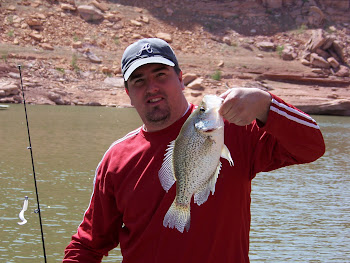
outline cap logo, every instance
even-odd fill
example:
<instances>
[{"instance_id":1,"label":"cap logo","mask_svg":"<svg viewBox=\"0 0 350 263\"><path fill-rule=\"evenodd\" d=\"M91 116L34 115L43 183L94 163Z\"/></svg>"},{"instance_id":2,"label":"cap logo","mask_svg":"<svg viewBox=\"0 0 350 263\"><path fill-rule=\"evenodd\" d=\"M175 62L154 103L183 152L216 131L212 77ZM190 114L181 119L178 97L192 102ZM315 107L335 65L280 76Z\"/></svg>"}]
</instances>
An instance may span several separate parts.
<instances>
[{"instance_id":1,"label":"cap logo","mask_svg":"<svg viewBox=\"0 0 350 263\"><path fill-rule=\"evenodd\" d=\"M143 47L138 51L137 56L141 56L143 52L143 51L147 51L149 53L153 53L153 51L151 45L149 43L145 43L147 44L143 45Z\"/></svg>"}]
</instances>

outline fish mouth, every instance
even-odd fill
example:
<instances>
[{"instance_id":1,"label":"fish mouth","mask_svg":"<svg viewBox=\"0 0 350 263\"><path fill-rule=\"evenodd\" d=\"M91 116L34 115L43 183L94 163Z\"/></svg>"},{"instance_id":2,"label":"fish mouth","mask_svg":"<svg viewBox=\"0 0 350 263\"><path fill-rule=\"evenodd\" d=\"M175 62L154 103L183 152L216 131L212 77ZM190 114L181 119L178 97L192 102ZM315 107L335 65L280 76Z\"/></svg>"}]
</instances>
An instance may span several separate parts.
<instances>
[{"instance_id":1,"label":"fish mouth","mask_svg":"<svg viewBox=\"0 0 350 263\"><path fill-rule=\"evenodd\" d=\"M209 129L202 129L201 131L205 133L210 133L215 131L216 130L218 129L216 128L211 128Z\"/></svg>"},{"instance_id":2,"label":"fish mouth","mask_svg":"<svg viewBox=\"0 0 350 263\"><path fill-rule=\"evenodd\" d=\"M205 133L211 133L217 130L222 128L223 126L218 123L214 123L210 124L202 121L200 121L194 124L195 128L200 132Z\"/></svg>"},{"instance_id":3,"label":"fish mouth","mask_svg":"<svg viewBox=\"0 0 350 263\"><path fill-rule=\"evenodd\" d=\"M223 129L223 126L219 126L214 128L202 129L201 131L204 133L212 133L217 131Z\"/></svg>"},{"instance_id":4,"label":"fish mouth","mask_svg":"<svg viewBox=\"0 0 350 263\"><path fill-rule=\"evenodd\" d=\"M217 126L219 127L206 127L208 128L204 127L197 127L198 130L203 133L212 133L222 128L222 126Z\"/></svg>"}]
</instances>

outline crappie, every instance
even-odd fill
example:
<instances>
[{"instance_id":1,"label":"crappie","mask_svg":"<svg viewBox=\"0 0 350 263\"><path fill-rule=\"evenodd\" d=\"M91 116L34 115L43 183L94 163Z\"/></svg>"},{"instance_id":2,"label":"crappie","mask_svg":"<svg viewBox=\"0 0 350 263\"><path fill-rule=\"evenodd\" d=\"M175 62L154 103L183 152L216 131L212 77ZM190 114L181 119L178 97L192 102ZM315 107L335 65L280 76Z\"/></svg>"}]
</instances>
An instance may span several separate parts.
<instances>
[{"instance_id":1,"label":"crappie","mask_svg":"<svg viewBox=\"0 0 350 263\"><path fill-rule=\"evenodd\" d=\"M210 193L214 194L215 190L215 186L221 167L220 157L227 159L232 167L233 163L229 150L224 143L224 122L222 117L218 112L223 100L215 95L205 95L200 105L192 113L183 125L177 138L170 143L166 151L163 163L158 175L163 189L168 192L176 180L176 197L164 218L163 223L165 227L175 228L182 233L186 227L187 232L190 227L190 205L193 194L194 196L194 202L200 205L206 202Z\"/></svg>"}]
</instances>

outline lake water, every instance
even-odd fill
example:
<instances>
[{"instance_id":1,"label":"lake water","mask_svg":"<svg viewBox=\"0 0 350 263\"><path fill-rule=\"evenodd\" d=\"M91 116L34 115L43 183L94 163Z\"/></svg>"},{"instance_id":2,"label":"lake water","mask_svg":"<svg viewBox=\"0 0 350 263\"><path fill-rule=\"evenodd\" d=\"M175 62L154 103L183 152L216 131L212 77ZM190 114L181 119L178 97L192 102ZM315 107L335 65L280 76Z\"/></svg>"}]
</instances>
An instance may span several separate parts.
<instances>
[{"instance_id":1,"label":"lake water","mask_svg":"<svg viewBox=\"0 0 350 263\"><path fill-rule=\"evenodd\" d=\"M344 117L313 116L318 122L326 140L327 152L323 157L311 164L288 167L269 173L261 173L253 180L252 193L252 216L250 256L252 263L257 262L350 262L350 130L350 118ZM64 249L81 221L91 196L94 171L102 156L111 143L133 129L139 126L141 122L133 109L125 109L94 107L50 106L37 106L27 105L43 225L48 262L61 262ZM34 211L37 207L28 141L23 105L12 105L6 110L0 110L0 262L33 263L44 262L38 216ZM29 196L29 207L25 214L28 223L20 227L18 215L23 206L24 196ZM115 249L102 262L121 262L122 258L119 249Z\"/></svg>"}]
</instances>

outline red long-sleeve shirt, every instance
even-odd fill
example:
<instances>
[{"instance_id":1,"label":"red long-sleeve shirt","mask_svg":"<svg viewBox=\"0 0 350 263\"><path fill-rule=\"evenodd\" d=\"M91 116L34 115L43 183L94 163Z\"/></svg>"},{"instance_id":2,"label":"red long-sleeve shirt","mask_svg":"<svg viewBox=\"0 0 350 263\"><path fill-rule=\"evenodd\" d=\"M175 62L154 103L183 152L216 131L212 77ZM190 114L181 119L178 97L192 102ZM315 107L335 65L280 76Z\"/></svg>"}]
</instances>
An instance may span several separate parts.
<instances>
[{"instance_id":1,"label":"red long-sleeve shirt","mask_svg":"<svg viewBox=\"0 0 350 263\"><path fill-rule=\"evenodd\" d=\"M158 173L163 161L165 151L169 142L176 138L183 124L193 110L194 106L178 121L166 129L155 132L146 132L141 127L112 144L103 157L96 171L93 195L82 222L65 251L64 263L80 262L89 263L100 262L103 256L119 244L123 255L123 263L160 263L227 262L248 263L250 219L251 181L260 171L268 171L289 165L311 162L323 155L325 147L322 135L318 126L312 118L273 95L268 120L262 128L257 122L242 127L225 122L225 144L229 149L235 165L231 167L226 160L222 160L222 168L217 181L214 195L210 195L207 202L200 206L191 202L191 226L189 232L181 233L175 229L163 227L163 218L174 199L176 190L174 185L167 194L159 182Z\"/></svg>"}]
</instances>

